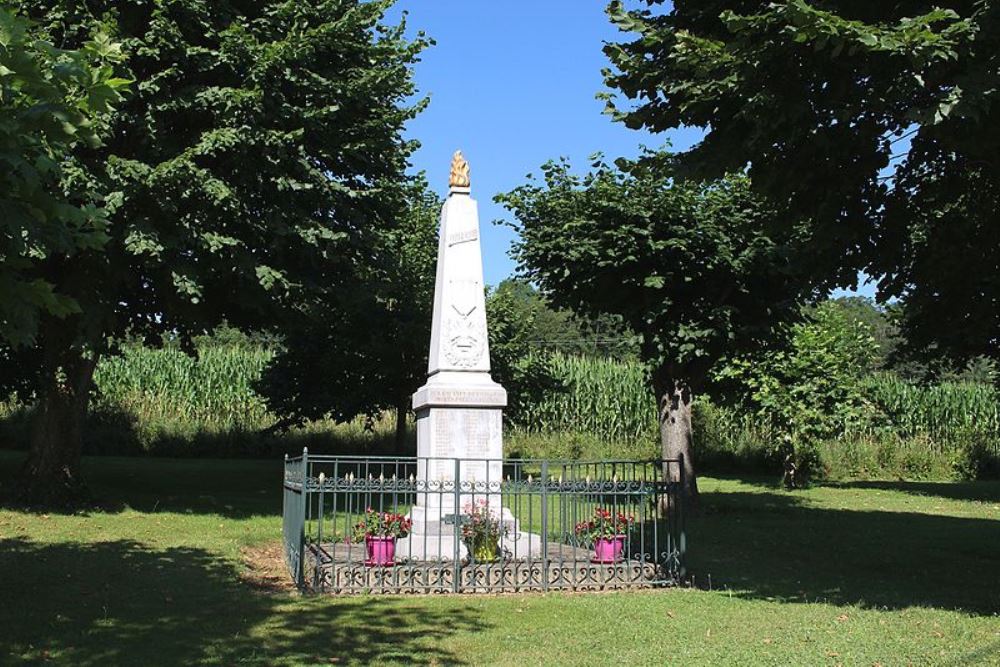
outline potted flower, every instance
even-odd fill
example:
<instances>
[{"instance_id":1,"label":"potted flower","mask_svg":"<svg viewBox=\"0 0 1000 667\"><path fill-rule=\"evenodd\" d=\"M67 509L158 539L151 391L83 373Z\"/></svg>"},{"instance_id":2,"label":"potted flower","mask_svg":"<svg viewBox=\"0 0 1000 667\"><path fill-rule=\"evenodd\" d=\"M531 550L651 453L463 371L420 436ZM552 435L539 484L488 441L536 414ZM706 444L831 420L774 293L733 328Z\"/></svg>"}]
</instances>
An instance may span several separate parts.
<instances>
[{"instance_id":1,"label":"potted flower","mask_svg":"<svg viewBox=\"0 0 1000 667\"><path fill-rule=\"evenodd\" d=\"M359 543L363 540L366 547L367 559L365 564L369 566L394 566L396 539L408 536L411 526L411 520L401 514L381 512L368 508L361 520L355 524L353 534L354 541Z\"/></svg>"},{"instance_id":2,"label":"potted flower","mask_svg":"<svg viewBox=\"0 0 1000 667\"><path fill-rule=\"evenodd\" d=\"M461 519L462 525L462 537L474 561L480 563L495 562L498 558L500 538L507 535L509 529L503 523L497 513L491 509L486 498L477 501L468 503L464 506Z\"/></svg>"},{"instance_id":3,"label":"potted flower","mask_svg":"<svg viewBox=\"0 0 1000 667\"><path fill-rule=\"evenodd\" d=\"M614 563L620 560L631 524L634 523L634 516L619 512L615 513L607 509L598 507L595 511L592 519L576 524L575 533L582 542L592 544L595 552L593 562L598 563Z\"/></svg>"}]
</instances>

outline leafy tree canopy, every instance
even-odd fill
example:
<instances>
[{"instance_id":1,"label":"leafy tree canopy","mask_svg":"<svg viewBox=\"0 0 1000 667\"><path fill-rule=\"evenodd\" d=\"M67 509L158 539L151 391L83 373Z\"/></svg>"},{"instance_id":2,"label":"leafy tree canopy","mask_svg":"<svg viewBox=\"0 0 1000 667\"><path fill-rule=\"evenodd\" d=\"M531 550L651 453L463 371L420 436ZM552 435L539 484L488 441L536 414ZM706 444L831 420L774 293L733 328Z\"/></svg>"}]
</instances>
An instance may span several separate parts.
<instances>
[{"instance_id":1,"label":"leafy tree canopy","mask_svg":"<svg viewBox=\"0 0 1000 667\"><path fill-rule=\"evenodd\" d=\"M933 341L938 352L960 359L979 354L1000 355L1000 286L997 282L1000 250L996 221L1000 135L996 120L1000 73L1000 6L991 0L867 2L812 0L754 3L743 0L677 0L670 6L660 0L614 1L608 8L614 23L637 38L605 47L613 66L605 79L622 97L609 97L611 112L630 127L660 131L689 125L706 129L704 140L679 158L689 174L710 175L747 170L754 186L784 213L779 220L809 220L813 226L808 265L818 281L849 286L860 269L880 279L880 299L903 298L908 306L902 325L907 339L924 348Z\"/></svg>"},{"instance_id":2,"label":"leafy tree canopy","mask_svg":"<svg viewBox=\"0 0 1000 667\"><path fill-rule=\"evenodd\" d=\"M373 418L386 409L397 410L397 448L402 448L411 395L426 378L438 238L438 222L442 201L428 189L422 176L395 192L399 211L389 224L377 230L371 257L357 274L352 288L316 290L296 307L296 316L287 328L281 351L266 372L260 387L273 411L286 417L285 425L330 416L344 422L360 415Z\"/></svg>"},{"instance_id":3,"label":"leafy tree canopy","mask_svg":"<svg viewBox=\"0 0 1000 667\"><path fill-rule=\"evenodd\" d=\"M63 291L57 291L52 281L39 275L38 268L54 255L70 256L81 250L100 248L107 239L105 211L86 198L64 192L59 183L66 155L77 146L98 147L105 115L128 81L114 76L113 64L121 58L120 47L95 26L78 50L57 49L36 24L0 6L0 203L0 341L18 346L29 345L35 340L40 314L61 317L81 311L78 303Z\"/></svg>"},{"instance_id":4,"label":"leafy tree canopy","mask_svg":"<svg viewBox=\"0 0 1000 667\"><path fill-rule=\"evenodd\" d=\"M73 151L76 168L62 187L77 192L100 192L108 215L102 251L55 256L39 268L39 275L79 304L80 315L40 325L39 345L22 355L13 355L2 379L41 397L27 477L34 480L66 479L79 454L78 428L98 355L110 351L107 342L129 331L157 343L167 331L186 341L224 321L242 329L277 326L295 316L293 307L313 289L351 288L357 268L370 258L378 230L395 211L390 193L404 170L411 147L402 137L403 124L420 110L407 102L414 91L411 67L428 41L421 35L412 41L404 38L404 26L386 26L382 18L392 0L196 1L157 2L20 0L15 5L46 25L59 44L80 45L89 39L89 28L96 16L123 45L122 75L135 81L134 92L111 117L104 146Z\"/></svg>"},{"instance_id":5,"label":"leafy tree canopy","mask_svg":"<svg viewBox=\"0 0 1000 667\"><path fill-rule=\"evenodd\" d=\"M789 270L787 251L795 232L773 239L766 231L773 211L753 197L746 179L736 175L711 183L678 182L662 167L670 158L661 155L640 164L620 160L616 168L596 159L593 171L583 177L574 175L565 161L543 166L543 184L531 182L497 198L515 214L521 238L514 251L521 272L541 288L554 305L586 314L615 313L642 338L640 355L648 365L661 409L661 435L666 458L684 453L690 463L690 394L702 386L712 366L722 356L766 340L775 324L796 312L794 307L805 294Z\"/></svg>"}]
</instances>

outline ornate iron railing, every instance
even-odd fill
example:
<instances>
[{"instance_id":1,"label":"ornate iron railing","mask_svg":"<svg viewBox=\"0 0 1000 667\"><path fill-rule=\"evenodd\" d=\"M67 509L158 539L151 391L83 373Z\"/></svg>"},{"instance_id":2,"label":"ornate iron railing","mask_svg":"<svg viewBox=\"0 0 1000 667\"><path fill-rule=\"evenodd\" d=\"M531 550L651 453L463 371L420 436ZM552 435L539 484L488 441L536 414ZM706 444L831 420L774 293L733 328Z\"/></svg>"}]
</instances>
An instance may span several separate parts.
<instances>
[{"instance_id":1,"label":"ornate iron railing","mask_svg":"<svg viewBox=\"0 0 1000 667\"><path fill-rule=\"evenodd\" d=\"M300 589L338 593L394 593L505 592L536 590L595 590L673 585L683 576L686 544L682 493L683 467L681 460L641 461L610 460L588 461L449 459L314 456L305 449L300 457L285 458L283 524L285 559L291 576ZM406 515L414 522L410 533L387 546L374 546L354 529L368 510ZM586 534L586 525L599 511L624 516L627 526L616 539L600 540ZM473 525L475 508L494 530ZM488 536L500 533L495 545Z\"/></svg>"}]
</instances>

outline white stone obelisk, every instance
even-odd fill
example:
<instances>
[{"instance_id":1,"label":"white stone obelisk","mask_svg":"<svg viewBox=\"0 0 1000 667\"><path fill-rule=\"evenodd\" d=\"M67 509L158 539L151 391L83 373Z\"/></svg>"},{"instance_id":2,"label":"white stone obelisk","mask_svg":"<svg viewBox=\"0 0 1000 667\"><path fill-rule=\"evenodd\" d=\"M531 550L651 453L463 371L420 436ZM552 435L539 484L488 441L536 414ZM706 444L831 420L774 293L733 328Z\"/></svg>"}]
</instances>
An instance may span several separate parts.
<instances>
[{"instance_id":1,"label":"white stone obelisk","mask_svg":"<svg viewBox=\"0 0 1000 667\"><path fill-rule=\"evenodd\" d=\"M485 466L463 465L461 479L486 481L488 472L496 472L490 481L500 482L502 451L502 410L506 405L506 391L490 377L490 362L477 202L471 198L467 163L458 152L453 161L449 195L442 209L427 382L413 396L413 408L417 416L418 457L428 459L425 480L454 479L454 458L495 460L493 471Z\"/></svg>"},{"instance_id":2,"label":"white stone obelisk","mask_svg":"<svg viewBox=\"0 0 1000 667\"><path fill-rule=\"evenodd\" d=\"M486 498L494 511L503 516L511 531L510 541L521 539L512 515L501 507L500 487L503 472L502 411L508 401L505 389L491 378L482 261L477 203L470 195L469 167L459 151L455 153L452 165L449 195L442 209L427 382L412 395L417 427L418 481L434 489L447 488L458 474L466 490L458 495L461 504L474 498ZM410 538L401 542L396 553L419 560L455 557L455 494L432 491L418 494L410 515L413 522ZM458 545L457 552L465 554L464 545Z\"/></svg>"}]
</instances>

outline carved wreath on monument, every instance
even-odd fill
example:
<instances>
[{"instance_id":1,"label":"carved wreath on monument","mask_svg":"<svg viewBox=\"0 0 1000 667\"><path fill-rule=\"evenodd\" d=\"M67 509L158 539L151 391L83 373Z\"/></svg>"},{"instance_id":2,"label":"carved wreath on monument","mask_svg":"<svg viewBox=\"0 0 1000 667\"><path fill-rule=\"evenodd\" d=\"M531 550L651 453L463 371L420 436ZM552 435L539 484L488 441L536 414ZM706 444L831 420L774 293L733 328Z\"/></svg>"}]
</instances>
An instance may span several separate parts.
<instances>
[{"instance_id":1,"label":"carved wreath on monument","mask_svg":"<svg viewBox=\"0 0 1000 667\"><path fill-rule=\"evenodd\" d=\"M449 363L460 368L467 368L474 367L480 360L484 351L487 332L485 326L481 319L470 317L475 307L464 313L457 307L453 307L453 311L446 320L445 331L445 338L447 342L445 349L445 355Z\"/></svg>"}]
</instances>

